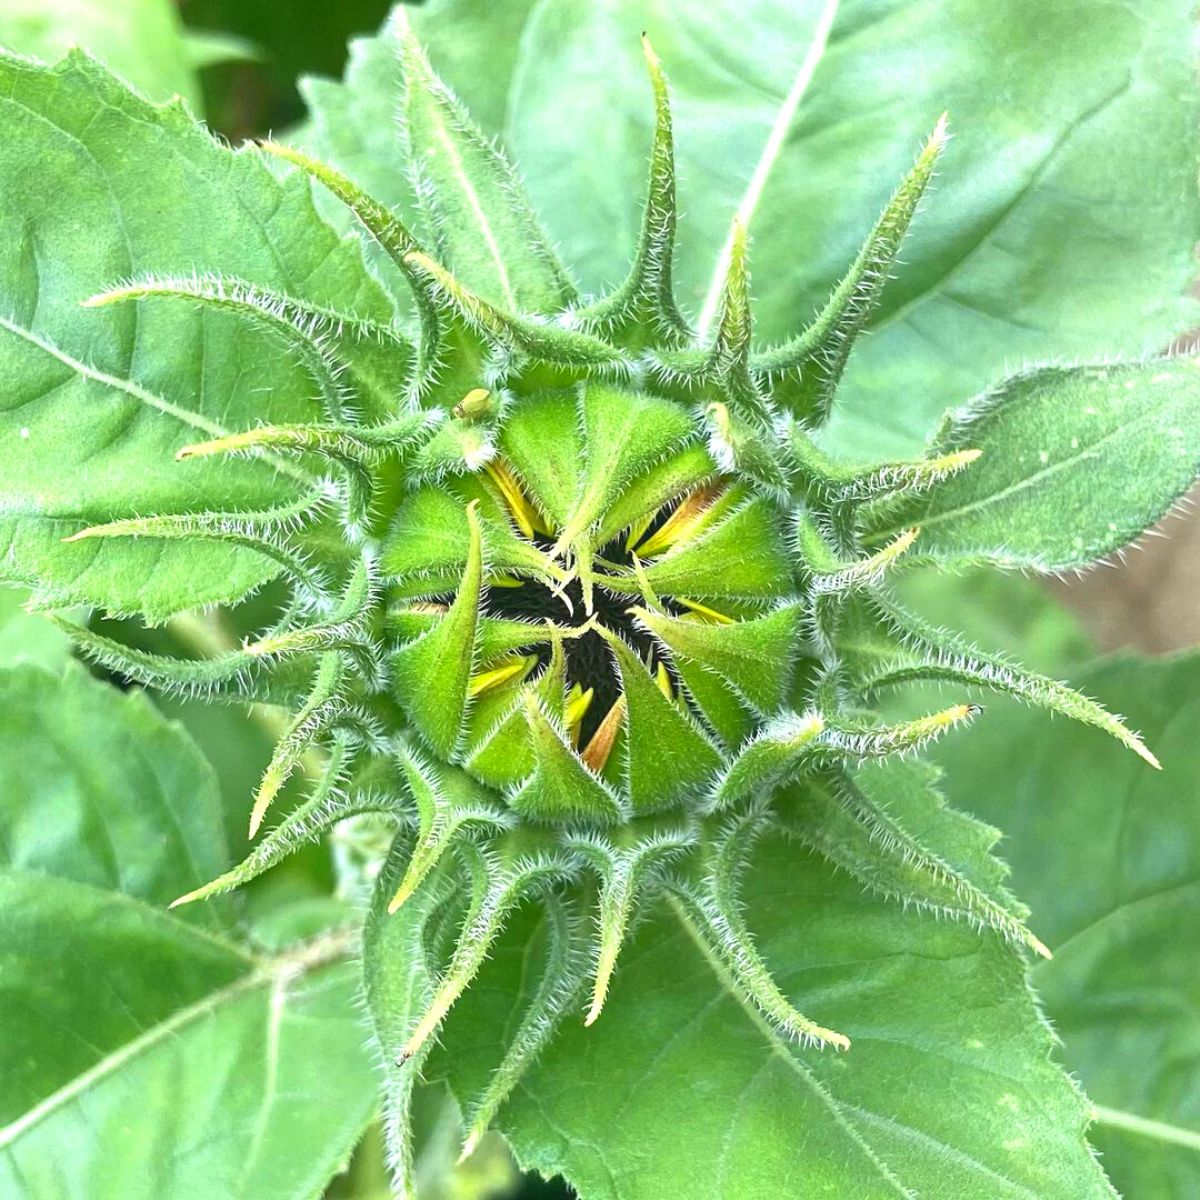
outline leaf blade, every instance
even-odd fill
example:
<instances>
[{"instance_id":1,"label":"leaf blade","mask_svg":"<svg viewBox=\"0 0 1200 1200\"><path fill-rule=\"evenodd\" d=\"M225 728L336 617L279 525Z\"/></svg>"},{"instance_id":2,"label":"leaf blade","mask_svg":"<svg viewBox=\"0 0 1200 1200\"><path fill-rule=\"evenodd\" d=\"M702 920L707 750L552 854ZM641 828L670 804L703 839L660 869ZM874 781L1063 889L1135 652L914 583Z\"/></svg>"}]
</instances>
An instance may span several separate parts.
<instances>
[{"instance_id":1,"label":"leaf blade","mask_svg":"<svg viewBox=\"0 0 1200 1200\"><path fill-rule=\"evenodd\" d=\"M1200 358L1181 357L1121 366L1046 368L1013 377L946 421L936 445L947 451L976 446L985 452L971 470L943 480L921 498L889 508L869 519L868 546L879 545L906 523L920 526L919 552L944 559L987 558L1003 566L1052 571L1083 566L1125 545L1164 515L1200 474Z\"/></svg>"},{"instance_id":2,"label":"leaf blade","mask_svg":"<svg viewBox=\"0 0 1200 1200\"><path fill-rule=\"evenodd\" d=\"M1019 959L997 939L865 897L857 884L811 856L768 837L747 875L746 916L785 993L801 1011L818 1012L854 1043L845 1055L795 1050L757 1024L685 928L661 907L643 924L623 953L601 1020L589 1029L567 1022L498 1117L521 1161L549 1175L561 1171L582 1196L642 1200L671 1191L683 1177L697 1200L783 1194L894 1197L915 1194L1111 1198L1112 1193L1082 1140L1088 1109L1071 1084L1048 1060L1050 1032L1039 1020ZM452 1085L472 1086L496 1055L509 1014L500 1006L474 1004L468 995L448 1023L447 1040L458 1051L447 1064ZM927 839L932 832L949 860L989 891L1000 867L985 854L993 834L932 804L928 811L902 814ZM523 1002L520 946L527 929L502 939L479 987L504 990L518 1010ZM923 1080L955 1094L955 1105L927 1105ZM880 1006L876 973L880 956L889 964L888 1005ZM903 802L904 793L887 794L888 804ZM989 997L976 1009L970 996Z\"/></svg>"},{"instance_id":3,"label":"leaf blade","mask_svg":"<svg viewBox=\"0 0 1200 1200\"><path fill-rule=\"evenodd\" d=\"M9 56L0 59L4 129L0 157L8 183L0 210L4 288L0 348L6 383L0 422L0 500L7 551L0 569L7 578L37 585L44 604L86 603L159 621L192 604L236 600L277 573L269 561L243 548L146 543L62 545L61 538L108 519L200 510L259 511L296 498L296 479L263 463L174 463L174 453L184 444L268 417L285 423L314 416L313 385L283 347L236 316L163 303L84 310L80 303L129 275L166 277L199 264L228 271L263 289L298 292L305 302L387 324L392 309L355 250L318 219L305 182L275 180L256 157L222 148L179 104L154 108L76 52L51 69ZM40 163L36 173L20 168L28 160Z\"/></svg>"}]
</instances>

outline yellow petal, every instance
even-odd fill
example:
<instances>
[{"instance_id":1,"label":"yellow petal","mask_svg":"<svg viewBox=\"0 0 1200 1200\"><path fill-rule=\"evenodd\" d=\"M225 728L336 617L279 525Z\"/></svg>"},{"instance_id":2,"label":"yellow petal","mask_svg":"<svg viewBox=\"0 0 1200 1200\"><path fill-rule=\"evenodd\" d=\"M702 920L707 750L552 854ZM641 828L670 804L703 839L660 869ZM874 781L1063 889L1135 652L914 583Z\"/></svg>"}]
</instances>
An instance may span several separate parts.
<instances>
[{"instance_id":1,"label":"yellow petal","mask_svg":"<svg viewBox=\"0 0 1200 1200\"><path fill-rule=\"evenodd\" d=\"M551 532L543 519L527 496L524 490L509 466L501 460L494 459L486 465L485 470L500 491L505 503L522 533L528 538L532 538L535 532L547 535Z\"/></svg>"},{"instance_id":2,"label":"yellow petal","mask_svg":"<svg viewBox=\"0 0 1200 1200\"><path fill-rule=\"evenodd\" d=\"M637 548L641 558L649 558L664 552L679 542L696 535L704 526L706 512L723 488L723 484L710 484L695 489L683 498L672 513L653 535Z\"/></svg>"},{"instance_id":3,"label":"yellow petal","mask_svg":"<svg viewBox=\"0 0 1200 1200\"><path fill-rule=\"evenodd\" d=\"M468 689L468 696L473 698L499 687L515 679L522 679L531 671L538 661L536 655L526 655L502 660L491 667L475 674L471 677Z\"/></svg>"},{"instance_id":4,"label":"yellow petal","mask_svg":"<svg viewBox=\"0 0 1200 1200\"><path fill-rule=\"evenodd\" d=\"M656 683L661 693L669 700L673 699L673 687L671 677L664 663L660 662L658 665L656 675Z\"/></svg>"},{"instance_id":5,"label":"yellow petal","mask_svg":"<svg viewBox=\"0 0 1200 1200\"><path fill-rule=\"evenodd\" d=\"M695 615L713 624L734 624L734 619L699 602L682 597L675 597L676 602L690 610Z\"/></svg>"},{"instance_id":6,"label":"yellow petal","mask_svg":"<svg viewBox=\"0 0 1200 1200\"><path fill-rule=\"evenodd\" d=\"M583 689L577 684L573 684L568 693L565 710L565 726L573 746L577 745L582 721L588 710L594 698L594 688Z\"/></svg>"}]
</instances>

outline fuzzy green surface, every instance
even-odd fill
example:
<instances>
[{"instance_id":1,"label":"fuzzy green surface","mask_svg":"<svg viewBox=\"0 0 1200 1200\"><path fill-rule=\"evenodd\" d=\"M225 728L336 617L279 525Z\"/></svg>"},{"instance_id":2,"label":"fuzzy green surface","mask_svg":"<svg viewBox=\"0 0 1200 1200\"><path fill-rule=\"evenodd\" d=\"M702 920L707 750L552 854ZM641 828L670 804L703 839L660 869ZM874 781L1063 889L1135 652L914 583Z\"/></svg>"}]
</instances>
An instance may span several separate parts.
<instances>
[{"instance_id":1,"label":"fuzzy green surface","mask_svg":"<svg viewBox=\"0 0 1200 1200\"><path fill-rule=\"evenodd\" d=\"M646 43L647 85L625 89L654 119L638 140L596 92L598 56L565 102L560 74L580 48L617 40L627 10L515 5L497 19L522 36L480 98L528 105L512 132L541 216L509 161L436 74L451 4L435 4L360 47L346 84L312 87L319 158L278 142L230 151L174 106L151 108L81 54L51 69L0 58L2 262L0 453L4 577L33 586L40 607L86 604L153 622L208 604L235 605L270 580L290 596L236 639L210 624L195 658L172 658L123 641L120 628L67 625L81 652L110 673L180 697L267 704L277 743L247 808L252 849L239 865L224 861L214 783L166 842L137 824L175 817L187 744L140 700L64 707L63 737L115 721L109 769L41 796L38 779L80 773L75 755L38 750L14 819L17 995L29 1043L46 1043L30 946L81 913L56 1005L92 1048L22 1065L22 1100L6 1138L15 1174L47 1160L41 1139L72 1134L70 1100L97 1081L97 1104L124 1120L110 1072L159 1097L179 1055L229 1141L212 1168L228 1191L284 1197L321 1185L373 1107L359 1027L348 1017L355 932L337 906L278 916L264 947L220 926L234 890L331 833L350 893L371 884L361 961L397 1194L414 1194L413 1096L422 1079L446 1077L462 1105L467 1148L496 1123L530 1166L565 1173L585 1200L687 1195L1102 1197L1113 1194L1085 1140L1088 1104L1060 1068L1026 980L1029 953L1047 952L991 853L995 832L945 807L929 769L902 760L978 718L980 693L1012 695L1121 741L1130 772L1159 765L1137 733L1092 699L908 613L891 584L921 558L1051 569L1081 565L1128 542L1186 492L1200 464L1200 393L1190 358L1054 368L998 380L1000 357L1057 352L1127 351L1174 328L1180 251L1196 215L1177 143L1136 142L1157 187L1138 187L1126 238L1065 219L1094 180L1095 138L1128 142L1131 112L1189 110L1171 95L1173 7L1139 25L1105 5L1104 34L1056 9L1041 19L1072 39L1058 75L1038 73L1054 39L1024 33L1029 7L939 4L910 18L897 6L811 5L796 23L762 0L743 45L728 44L719 9L656 14L657 52L681 63L677 130L662 61ZM617 202L644 212L627 233L555 224L608 199L591 170L550 173L523 149L533 135L638 142L638 176ZM968 172L899 288L884 288L948 142L926 99L945 79L972 77ZM680 158L701 213L676 197L675 150L733 76L743 94L721 155L699 136ZM978 78L961 64L980 30L1015 48L1004 79L1039 77L996 114L994 53ZM113 1005L79 1008L76 975L115 980L128 947L135 1031ZM923 454L879 460L952 399L961 412ZM939 707L885 717L878 707L926 682L954 685ZM851 465L826 453L883 396L907 396L902 413L879 405ZM899 66L867 88L854 47L885 36ZM931 16L950 17L933 70L907 61ZM110 809L115 867L77 859ZM162 1195L184 1194L208 1157L180 1152ZM44 737L46 702L31 694L11 737ZM378 114L400 100L401 136L377 156ZM79 834L46 839L27 826L45 812ZM166 856L158 871L125 874L152 841ZM173 875L188 924L158 910ZM768 127L764 172L745 172ZM1168 83L1142 83L1145 62L1162 66ZM623 179L629 160L614 152L605 176ZM104 690L75 670L63 687ZM793 177L822 144L821 170ZM167 758L147 776L136 754Z\"/></svg>"}]
</instances>

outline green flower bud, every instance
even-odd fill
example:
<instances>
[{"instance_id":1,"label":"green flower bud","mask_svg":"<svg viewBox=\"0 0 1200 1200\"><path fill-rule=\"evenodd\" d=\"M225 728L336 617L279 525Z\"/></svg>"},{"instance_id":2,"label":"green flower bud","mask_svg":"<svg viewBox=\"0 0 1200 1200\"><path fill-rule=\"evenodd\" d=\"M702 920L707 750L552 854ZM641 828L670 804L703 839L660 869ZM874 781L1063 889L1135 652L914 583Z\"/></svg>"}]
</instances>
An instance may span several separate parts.
<instances>
[{"instance_id":1,"label":"green flower bud","mask_svg":"<svg viewBox=\"0 0 1200 1200\"><path fill-rule=\"evenodd\" d=\"M383 906L401 923L451 871L469 897L460 935L400 1056L410 1079L447 1011L469 985L511 910L532 896L547 904L554 938L550 976L503 1064L469 1114L473 1142L556 1023L585 1002L590 1025L620 970L620 945L642 906L668 894L761 1015L787 1036L845 1049L850 1039L794 1011L769 975L740 916L738 891L755 837L772 825L788 830L872 887L1043 951L1018 917L921 847L853 785L856 763L914 750L979 711L969 703L892 726L870 712L872 696L889 685L925 677L1011 693L1100 726L1153 762L1143 744L1109 713L1067 689L921 626L888 595L888 575L922 546L918 527L867 550L864 515L969 468L979 452L851 468L829 461L814 438L930 177L945 136L941 122L822 312L790 342L761 352L753 344L747 231L737 224L729 237L727 282L708 338L693 335L670 289L676 211L670 111L661 64L646 47L657 117L642 233L628 278L606 297L583 304L546 241L510 167L438 79L400 20L407 131L430 237L421 237L337 170L284 145L263 146L340 199L411 285L419 328L372 335L373 353L393 356L408 380L391 414L358 414L344 342L304 305L225 280L149 279L100 295L92 303L187 301L231 310L285 338L312 375L324 416L311 424L256 428L185 448L179 455L254 454L286 470L298 459L332 473L334 482L288 511L117 521L75 535L225 538L269 555L290 583L295 601L280 624L225 660L174 662L78 629L83 650L137 680L186 692L284 702L292 714L252 805L254 835L290 774L317 755L315 792L264 837L244 864L178 903L243 884L342 818L380 810L398 819L397 849L381 879ZM589 902L594 920L563 916Z\"/></svg>"}]
</instances>

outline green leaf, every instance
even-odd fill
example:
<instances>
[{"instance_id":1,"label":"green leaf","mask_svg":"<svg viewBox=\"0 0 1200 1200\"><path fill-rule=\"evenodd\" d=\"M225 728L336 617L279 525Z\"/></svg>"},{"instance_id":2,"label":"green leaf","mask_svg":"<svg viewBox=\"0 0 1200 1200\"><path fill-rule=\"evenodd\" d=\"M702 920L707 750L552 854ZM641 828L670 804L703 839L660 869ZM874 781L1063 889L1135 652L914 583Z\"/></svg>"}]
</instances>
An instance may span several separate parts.
<instances>
[{"instance_id":1,"label":"green leaf","mask_svg":"<svg viewBox=\"0 0 1200 1200\"><path fill-rule=\"evenodd\" d=\"M26 591L0 587L0 667L23 662L34 662L49 668L57 668L71 655L71 640L58 628L42 616L25 612L24 605L29 598Z\"/></svg>"},{"instance_id":2,"label":"green leaf","mask_svg":"<svg viewBox=\"0 0 1200 1200\"><path fill-rule=\"evenodd\" d=\"M349 1151L374 1107L371 1065L354 1012L354 967L332 961L346 952L346 939L338 934L267 958L253 959L232 945L216 942L127 898L63 880L6 871L0 880L8 920L4 951L6 1123L0 1129L0 1191L16 1200L175 1200L201 1193L301 1200L317 1192ZM203 1121L204 1152L197 1152L195 1123L179 1120L180 1106ZM54 974L46 977L46 945L56 947Z\"/></svg>"},{"instance_id":3,"label":"green leaf","mask_svg":"<svg viewBox=\"0 0 1200 1200\"><path fill-rule=\"evenodd\" d=\"M343 1161L374 1109L373 1070L354 1003L353 931L335 930L269 954L168 915L157 907L167 895L225 863L213 774L181 730L158 717L141 694L122 695L73 667L60 677L27 665L0 673L0 750L6 766L4 860L0 873L0 902L4 909L0 1058L0 1194L20 1200L179 1200L200 1194L302 1200L317 1194ZM202 922L225 910L225 904L195 909Z\"/></svg>"},{"instance_id":4,"label":"green leaf","mask_svg":"<svg viewBox=\"0 0 1200 1200\"><path fill-rule=\"evenodd\" d=\"M747 874L745 916L789 1000L850 1036L853 1046L844 1054L799 1049L784 1042L738 999L722 966L703 952L687 921L661 907L624 950L602 1018L589 1029L568 1021L498 1117L522 1164L548 1175L561 1171L584 1200L636 1200L676 1193L682 1178L695 1200L758 1200L763 1196L892 1198L910 1195L1080 1200L1113 1196L1082 1138L1087 1106L1069 1081L1048 1059L1052 1039L1028 992L1021 960L997 938L864 895L859 883L794 845L767 838ZM530 924L524 920L498 943L492 962L449 1020L445 1039L456 1051L438 1063L461 1098L476 1093L501 1055L506 1029L528 1001L535 983L524 975ZM912 789L877 786L871 794L974 882L991 890L1000 868L986 854L995 834L941 807L933 797L912 805ZM880 1004L880 962L886 963L888 1003Z\"/></svg>"},{"instance_id":5,"label":"green leaf","mask_svg":"<svg viewBox=\"0 0 1200 1200\"><path fill-rule=\"evenodd\" d=\"M223 869L229 857L221 827L221 809L213 770L181 728L164 720L140 691L123 693L88 676L78 664L70 664L60 676L30 664L0 671L0 761L5 762L5 802L0 811L0 864L7 868L41 872L133 896L155 906L164 906L185 890L205 882ZM210 926L230 925L234 914L226 905L194 910L193 917Z\"/></svg>"},{"instance_id":6,"label":"green leaf","mask_svg":"<svg viewBox=\"0 0 1200 1200\"><path fill-rule=\"evenodd\" d=\"M75 47L82 47L153 101L167 101L177 94L186 99L193 112L202 114L202 93L194 72L206 63L197 57L198 35L185 31L176 6L168 0L125 0L117 6L102 0L7 0L0 8L0 46L51 63ZM230 57L231 43L225 38L222 58Z\"/></svg>"},{"instance_id":7,"label":"green leaf","mask_svg":"<svg viewBox=\"0 0 1200 1200\"><path fill-rule=\"evenodd\" d=\"M0 362L7 385L0 407L0 520L7 549L0 571L10 579L33 584L42 604L88 603L159 620L185 608L239 598L277 572L279 566L254 551L231 545L120 538L65 545L61 539L95 523L130 517L194 511L262 511L293 499L312 482L293 464L173 460L180 447L265 421L285 423L315 417L314 382L284 342L233 313L206 311L171 299L87 310L80 303L123 279L218 268L261 288L288 292L324 309L386 323L392 310L353 246L340 240L316 218L305 179L276 180L255 155L222 147L177 105L154 109L89 60L75 53L51 70L11 58L0 59L0 176L4 181L0 203Z\"/></svg>"},{"instance_id":8,"label":"green leaf","mask_svg":"<svg viewBox=\"0 0 1200 1200\"><path fill-rule=\"evenodd\" d=\"M724 276L718 248L737 209L747 218L756 262L787 265L756 274L758 333L768 341L789 337L822 308L940 113L948 109L954 134L927 207L906 247L904 276L888 286L846 374L833 433L839 446L859 454L911 453L943 410L988 385L1014 361L1140 353L1163 347L1194 318L1188 294L1200 221L1193 129L1200 111L1189 44L1193 13L1186 0L1151 0L1134 8L1108 0L938 0L915 7L903 0L841 0L825 41L819 33L835 5L774 0L668 0L649 11L640 0L601 4L491 4L482 10L473 0L433 0L412 16L434 63L486 131L504 139L583 290L597 291L622 278L636 245L654 111L636 33L645 28L671 79L681 191L678 279L685 310L700 312ZM376 82L359 73L331 101L332 84L314 107L330 116L377 105L384 125L396 102L370 93ZM375 160L379 175L389 170L386 151Z\"/></svg>"},{"instance_id":9,"label":"green leaf","mask_svg":"<svg viewBox=\"0 0 1200 1200\"><path fill-rule=\"evenodd\" d=\"M5 943L5 980L13 986L6 996L5 1091L2 1118L6 1125L25 1114L30 1128L37 1128L36 1103L65 1087L91 1067L178 1008L187 1008L210 992L224 988L247 973L251 960L237 947L188 928L125 896L47 875L5 869L0 882L9 919ZM98 1002L85 1005L75 988L90 976ZM44 953L47 946L54 946L57 979L46 978ZM134 1002L125 1007L113 1001L116 979L125 981L118 994ZM0 1145L10 1146L20 1133L7 1128L0 1136Z\"/></svg>"},{"instance_id":10,"label":"green leaf","mask_svg":"<svg viewBox=\"0 0 1200 1200\"><path fill-rule=\"evenodd\" d=\"M252 42L237 34L206 30L188 29L184 35L184 48L187 61L194 71L200 71L207 67L236 62L249 62L259 60L262 56L261 50Z\"/></svg>"},{"instance_id":11,"label":"green leaf","mask_svg":"<svg viewBox=\"0 0 1200 1200\"><path fill-rule=\"evenodd\" d=\"M1023 711L997 712L967 744L942 748L948 791L959 803L1006 825L1005 853L1013 867L1013 886L1032 906L1035 925L1055 953L1052 961L1039 966L1034 978L1062 1042L1061 1059L1081 1080L1098 1109L1092 1137L1117 1188L1128 1197L1188 1196L1200 1189L1200 1020L1195 1002L1195 968L1190 948L1200 939L1200 818L1195 801L1200 778L1194 731L1200 716L1200 656L1192 652L1171 660L1118 660L1082 675L1077 685L1124 712L1140 727L1164 764L1161 775L1069 723L1048 724Z\"/></svg>"},{"instance_id":12,"label":"green leaf","mask_svg":"<svg viewBox=\"0 0 1200 1200\"><path fill-rule=\"evenodd\" d=\"M1041 369L1010 378L947 420L934 443L935 455L977 447L984 454L969 470L944 480L924 496L878 510L868 518L867 547L880 547L906 527L920 527L916 552L942 559L988 559L1003 566L1052 571L1086 565L1128 543L1161 517L1200 475L1200 358L1179 357L1128 365Z\"/></svg>"}]
</instances>

